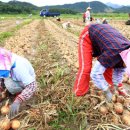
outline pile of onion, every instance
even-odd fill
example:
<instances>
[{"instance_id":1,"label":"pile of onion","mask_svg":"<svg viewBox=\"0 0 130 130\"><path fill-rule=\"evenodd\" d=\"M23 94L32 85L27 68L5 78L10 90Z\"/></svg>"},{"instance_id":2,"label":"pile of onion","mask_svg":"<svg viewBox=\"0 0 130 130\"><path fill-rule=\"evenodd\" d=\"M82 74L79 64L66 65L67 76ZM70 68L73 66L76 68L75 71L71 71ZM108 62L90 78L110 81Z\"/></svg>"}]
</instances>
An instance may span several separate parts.
<instances>
[{"instance_id":1,"label":"pile of onion","mask_svg":"<svg viewBox=\"0 0 130 130\"><path fill-rule=\"evenodd\" d=\"M7 100L5 104L1 109L1 113L5 115L9 113L9 100Z\"/></svg>"}]
</instances>

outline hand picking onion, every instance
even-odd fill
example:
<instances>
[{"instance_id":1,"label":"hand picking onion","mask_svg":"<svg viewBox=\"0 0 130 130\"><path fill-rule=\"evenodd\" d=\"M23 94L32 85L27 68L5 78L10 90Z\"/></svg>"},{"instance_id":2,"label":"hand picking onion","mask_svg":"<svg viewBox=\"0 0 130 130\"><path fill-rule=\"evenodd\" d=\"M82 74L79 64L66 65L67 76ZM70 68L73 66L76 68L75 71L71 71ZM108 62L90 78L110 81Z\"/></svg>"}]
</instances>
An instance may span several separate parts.
<instances>
[{"instance_id":1,"label":"hand picking onion","mask_svg":"<svg viewBox=\"0 0 130 130\"><path fill-rule=\"evenodd\" d=\"M99 109L99 111L103 114L107 114L108 113L108 109L104 106L101 106Z\"/></svg>"},{"instance_id":2,"label":"hand picking onion","mask_svg":"<svg viewBox=\"0 0 130 130\"><path fill-rule=\"evenodd\" d=\"M120 114L123 113L123 105L120 103L116 103L114 106L116 113Z\"/></svg>"},{"instance_id":3,"label":"hand picking onion","mask_svg":"<svg viewBox=\"0 0 130 130\"><path fill-rule=\"evenodd\" d=\"M19 128L20 126L20 121L19 121L15 119L11 121L11 127L15 130Z\"/></svg>"}]
</instances>

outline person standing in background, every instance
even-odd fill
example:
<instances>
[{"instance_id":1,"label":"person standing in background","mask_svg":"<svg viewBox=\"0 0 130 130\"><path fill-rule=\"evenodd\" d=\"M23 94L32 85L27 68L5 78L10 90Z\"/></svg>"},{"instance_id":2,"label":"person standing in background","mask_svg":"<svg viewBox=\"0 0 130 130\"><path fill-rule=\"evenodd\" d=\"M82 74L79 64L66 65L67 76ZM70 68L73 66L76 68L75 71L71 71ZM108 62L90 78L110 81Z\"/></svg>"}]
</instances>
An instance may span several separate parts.
<instances>
[{"instance_id":1,"label":"person standing in background","mask_svg":"<svg viewBox=\"0 0 130 130\"><path fill-rule=\"evenodd\" d=\"M93 8L88 7L85 13L85 16L86 20L85 18L86 23L89 22L90 22L90 18L91 14L90 16L90 10Z\"/></svg>"}]
</instances>

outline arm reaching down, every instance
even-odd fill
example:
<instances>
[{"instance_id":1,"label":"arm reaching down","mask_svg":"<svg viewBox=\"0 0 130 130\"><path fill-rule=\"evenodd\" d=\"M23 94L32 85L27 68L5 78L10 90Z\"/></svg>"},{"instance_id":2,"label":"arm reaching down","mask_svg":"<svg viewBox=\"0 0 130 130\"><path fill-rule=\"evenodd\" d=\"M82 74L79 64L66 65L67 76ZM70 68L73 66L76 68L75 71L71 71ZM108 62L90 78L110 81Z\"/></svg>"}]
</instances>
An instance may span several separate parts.
<instances>
[{"instance_id":1,"label":"arm reaching down","mask_svg":"<svg viewBox=\"0 0 130 130\"><path fill-rule=\"evenodd\" d=\"M34 82L33 82L26 86L26 87L16 98L14 102L20 102L20 103L27 100L31 98L36 90L37 87L36 82L35 80Z\"/></svg>"}]
</instances>

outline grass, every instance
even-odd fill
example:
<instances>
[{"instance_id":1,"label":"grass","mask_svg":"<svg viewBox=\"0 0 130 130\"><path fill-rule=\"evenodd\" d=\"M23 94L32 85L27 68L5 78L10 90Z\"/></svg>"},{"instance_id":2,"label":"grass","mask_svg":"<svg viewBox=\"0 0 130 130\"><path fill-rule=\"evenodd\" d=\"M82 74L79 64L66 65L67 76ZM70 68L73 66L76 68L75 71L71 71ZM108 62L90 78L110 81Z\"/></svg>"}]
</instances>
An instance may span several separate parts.
<instances>
[{"instance_id":1,"label":"grass","mask_svg":"<svg viewBox=\"0 0 130 130\"><path fill-rule=\"evenodd\" d=\"M74 100L74 96L72 93L72 96L71 94L69 98L68 96L68 99L66 103L66 107L67 107L66 111L62 110L60 110L58 111L58 115L59 115L57 119L52 121L53 122L48 123L54 128L52 129L59 130L84 130L87 124L87 120L86 117L83 117L79 122L78 119L79 121L78 116L79 110L76 110L74 107L75 102Z\"/></svg>"},{"instance_id":2,"label":"grass","mask_svg":"<svg viewBox=\"0 0 130 130\"><path fill-rule=\"evenodd\" d=\"M95 18L104 18L104 17L108 19L122 20L128 20L128 13L92 13L91 11L91 16ZM68 18L69 20L69 18L76 19L82 19L82 15L84 14L78 14L74 15L68 14L62 14L60 17L64 19Z\"/></svg>"},{"instance_id":3,"label":"grass","mask_svg":"<svg viewBox=\"0 0 130 130\"><path fill-rule=\"evenodd\" d=\"M128 19L128 13L95 13L91 12L91 15L95 18L103 18L103 17L112 19L121 20L121 19L126 20ZM29 14L12 14L14 15L8 14L1 14L1 17L4 17L6 19L12 19L16 18L14 19L18 18L19 20L19 18L24 19L28 19ZM65 18L66 20L66 18L70 19L68 18L77 19L82 19L82 15L84 14L80 13L78 14L73 15L71 14L61 14L60 17L64 19ZM39 12L37 12L37 14L32 15L31 19L41 19L43 18L39 16ZM0 19L0 20L4 20L2 19Z\"/></svg>"}]
</instances>

